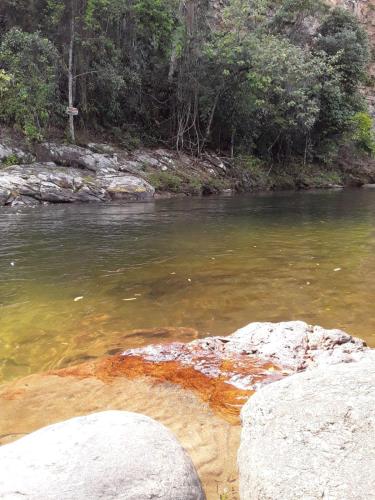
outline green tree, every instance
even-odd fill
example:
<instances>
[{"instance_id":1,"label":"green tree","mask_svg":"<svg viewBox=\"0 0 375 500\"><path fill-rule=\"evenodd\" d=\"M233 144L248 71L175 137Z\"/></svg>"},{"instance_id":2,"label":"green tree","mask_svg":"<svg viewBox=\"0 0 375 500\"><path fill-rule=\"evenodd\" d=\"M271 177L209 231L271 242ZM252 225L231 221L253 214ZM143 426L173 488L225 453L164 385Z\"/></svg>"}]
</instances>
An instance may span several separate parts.
<instances>
[{"instance_id":1,"label":"green tree","mask_svg":"<svg viewBox=\"0 0 375 500\"><path fill-rule=\"evenodd\" d=\"M7 91L3 94L0 104L0 116L6 123L18 125L31 139L39 137L50 122L51 117L58 107L57 94L57 68L58 54L53 44L38 33L27 33L15 28L5 34L0 45L0 65L5 72L2 77L7 73L11 78L7 77Z\"/></svg>"},{"instance_id":2,"label":"green tree","mask_svg":"<svg viewBox=\"0 0 375 500\"><path fill-rule=\"evenodd\" d=\"M366 69L369 61L369 45L367 35L365 31L360 25L357 19L348 11L337 7L330 12L323 22L317 34L317 49L323 51L330 56L334 58L334 63L337 73L341 78L341 84L345 92L349 93L357 90L360 83L364 82L367 73Z\"/></svg>"},{"instance_id":3,"label":"green tree","mask_svg":"<svg viewBox=\"0 0 375 500\"><path fill-rule=\"evenodd\" d=\"M353 126L353 117L358 113L367 112L367 106L360 90L365 80L369 58L369 48L367 35L354 16L350 13L342 9L332 9L323 21L317 33L317 40L314 50L319 51L330 61L331 71L324 76L322 83L320 115L315 128L315 147L319 157L330 160L335 157L340 147L347 137Z\"/></svg>"}]
</instances>

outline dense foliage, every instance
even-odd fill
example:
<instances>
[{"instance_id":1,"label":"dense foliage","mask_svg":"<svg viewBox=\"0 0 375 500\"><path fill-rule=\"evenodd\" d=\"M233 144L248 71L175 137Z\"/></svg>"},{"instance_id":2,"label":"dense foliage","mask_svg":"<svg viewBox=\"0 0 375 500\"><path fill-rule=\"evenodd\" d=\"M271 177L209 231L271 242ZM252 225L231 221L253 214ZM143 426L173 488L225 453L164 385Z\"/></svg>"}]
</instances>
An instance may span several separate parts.
<instances>
[{"instance_id":1,"label":"dense foliage","mask_svg":"<svg viewBox=\"0 0 375 500\"><path fill-rule=\"evenodd\" d=\"M2 0L0 10L0 121L23 130L30 139L37 139L53 130L67 128L65 109L68 103L70 70L74 104L80 112L75 124L80 130L108 131L128 145L135 141L160 142L200 155L207 147L233 154L249 154L281 161L292 156L310 160L330 161L343 143L350 143L370 154L374 149L371 121L359 89L365 81L369 54L368 42L364 30L349 12L339 9L330 9L319 0L229 0L225 9L218 14L208 0ZM69 48L73 57L69 66Z\"/></svg>"}]
</instances>

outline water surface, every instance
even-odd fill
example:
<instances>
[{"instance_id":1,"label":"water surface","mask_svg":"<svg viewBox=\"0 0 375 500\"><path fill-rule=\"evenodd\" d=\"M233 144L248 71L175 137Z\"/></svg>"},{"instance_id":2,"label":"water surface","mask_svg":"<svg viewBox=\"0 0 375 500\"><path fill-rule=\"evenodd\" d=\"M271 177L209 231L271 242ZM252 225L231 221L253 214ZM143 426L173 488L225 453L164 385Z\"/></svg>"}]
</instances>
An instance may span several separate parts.
<instances>
[{"instance_id":1,"label":"water surface","mask_svg":"<svg viewBox=\"0 0 375 500\"><path fill-rule=\"evenodd\" d=\"M139 204L50 206L24 210L1 210L0 215L0 381L36 372L63 366L104 354L109 351L168 340L180 340L171 333L144 334L130 330L170 326L196 328L202 336L229 333L251 321L275 321L300 319L327 327L339 327L366 340L375 347L375 191L349 190L305 193L286 193L229 197L178 199Z\"/></svg>"}]
</instances>

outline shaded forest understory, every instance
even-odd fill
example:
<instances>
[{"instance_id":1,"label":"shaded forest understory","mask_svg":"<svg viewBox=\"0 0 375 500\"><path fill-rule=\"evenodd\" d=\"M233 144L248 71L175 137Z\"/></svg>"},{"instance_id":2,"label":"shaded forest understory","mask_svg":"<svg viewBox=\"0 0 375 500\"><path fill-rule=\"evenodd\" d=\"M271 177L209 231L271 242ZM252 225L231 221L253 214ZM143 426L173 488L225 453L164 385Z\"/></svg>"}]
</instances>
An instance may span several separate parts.
<instances>
[{"instance_id":1,"label":"shaded forest understory","mask_svg":"<svg viewBox=\"0 0 375 500\"><path fill-rule=\"evenodd\" d=\"M85 145L90 142L111 143L128 152L160 147L188 155L198 163L213 154L226 164L230 173L209 188L197 172L154 172L150 180L158 191L194 193L217 192L226 189L261 189L326 187L334 185L361 185L375 180L373 160L375 145L372 120L362 89L372 85L367 69L372 56L367 35L357 19L346 10L329 7L321 0L232 0L219 5L209 1L147 0L4 0L0 7L0 122L4 135L23 138L31 150L39 143L49 140ZM3 166L15 164L18 160L11 155L3 159ZM186 174L194 179L186 188Z\"/></svg>"}]
</instances>

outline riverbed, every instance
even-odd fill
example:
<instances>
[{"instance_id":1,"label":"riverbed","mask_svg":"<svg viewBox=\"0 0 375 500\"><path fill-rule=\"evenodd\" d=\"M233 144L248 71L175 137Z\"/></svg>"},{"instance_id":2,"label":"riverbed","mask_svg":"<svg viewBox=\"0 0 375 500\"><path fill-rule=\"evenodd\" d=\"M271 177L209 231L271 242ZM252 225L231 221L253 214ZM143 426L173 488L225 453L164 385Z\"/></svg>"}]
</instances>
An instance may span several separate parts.
<instances>
[{"instance_id":1,"label":"riverbed","mask_svg":"<svg viewBox=\"0 0 375 500\"><path fill-rule=\"evenodd\" d=\"M322 192L274 193L221 197L173 199L122 205L60 205L18 210L5 208L0 215L0 381L9 380L29 374L71 365L123 349L172 340L190 341L197 336L228 334L251 321L280 321L298 319L329 328L341 328L375 346L375 318L373 311L375 296L375 190L343 190ZM186 327L176 339L176 330L160 327Z\"/></svg>"}]
</instances>

